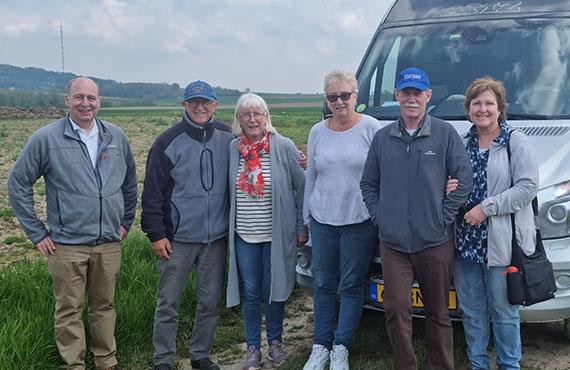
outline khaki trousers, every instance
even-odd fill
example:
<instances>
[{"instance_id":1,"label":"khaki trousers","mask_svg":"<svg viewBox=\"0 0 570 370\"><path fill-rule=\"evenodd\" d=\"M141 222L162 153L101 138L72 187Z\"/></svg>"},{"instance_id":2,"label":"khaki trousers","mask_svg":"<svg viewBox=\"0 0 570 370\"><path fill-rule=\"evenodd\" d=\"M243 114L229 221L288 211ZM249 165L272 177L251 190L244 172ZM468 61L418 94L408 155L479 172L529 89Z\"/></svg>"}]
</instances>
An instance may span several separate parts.
<instances>
[{"instance_id":1,"label":"khaki trousers","mask_svg":"<svg viewBox=\"0 0 570 370\"><path fill-rule=\"evenodd\" d=\"M58 245L55 253L48 257L48 267L53 283L53 288L55 299L54 324L55 341L62 360L61 369L85 369L85 359L86 343L82 315L86 291L88 300L88 315L91 343L91 350L94 356L95 366L100 369L108 368L117 364L116 355L116 344L114 335L116 315L114 301L115 287L120 267L121 252L119 243L107 243L96 246L78 245Z\"/></svg>"}]
</instances>

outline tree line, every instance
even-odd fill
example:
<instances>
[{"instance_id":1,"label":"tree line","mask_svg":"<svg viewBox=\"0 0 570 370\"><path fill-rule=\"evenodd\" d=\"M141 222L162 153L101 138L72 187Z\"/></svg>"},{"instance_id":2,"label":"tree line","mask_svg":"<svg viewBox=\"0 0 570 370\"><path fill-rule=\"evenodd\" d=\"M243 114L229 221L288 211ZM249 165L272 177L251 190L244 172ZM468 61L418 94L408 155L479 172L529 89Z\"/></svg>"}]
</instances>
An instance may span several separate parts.
<instances>
[{"instance_id":1,"label":"tree line","mask_svg":"<svg viewBox=\"0 0 570 370\"><path fill-rule=\"evenodd\" d=\"M77 75L67 72L55 72L33 67L24 68L0 63L0 106L18 106L22 107L45 106L63 106L62 95L65 91L66 83ZM102 99L103 105L152 105L162 101L168 101L179 102L183 94L183 89L179 84L130 82L125 83L107 79L91 78L99 84L101 96L108 98L117 98L125 100L107 99ZM236 89L228 89L220 87L215 87L218 97L238 97L241 92Z\"/></svg>"}]
</instances>

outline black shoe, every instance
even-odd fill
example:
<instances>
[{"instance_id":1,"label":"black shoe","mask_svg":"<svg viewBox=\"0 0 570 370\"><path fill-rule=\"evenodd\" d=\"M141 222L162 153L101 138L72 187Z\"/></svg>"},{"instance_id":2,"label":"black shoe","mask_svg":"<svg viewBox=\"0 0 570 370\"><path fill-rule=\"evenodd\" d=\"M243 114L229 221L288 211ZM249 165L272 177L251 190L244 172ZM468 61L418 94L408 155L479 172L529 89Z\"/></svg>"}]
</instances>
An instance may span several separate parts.
<instances>
[{"instance_id":1,"label":"black shoe","mask_svg":"<svg viewBox=\"0 0 570 370\"><path fill-rule=\"evenodd\" d=\"M220 367L215 363L208 358L206 358L208 357L197 360L192 360L191 363L193 369L208 370L220 370Z\"/></svg>"},{"instance_id":2,"label":"black shoe","mask_svg":"<svg viewBox=\"0 0 570 370\"><path fill-rule=\"evenodd\" d=\"M155 365L154 369L157 370L171 370L172 368L170 364L158 364L160 365Z\"/></svg>"}]
</instances>

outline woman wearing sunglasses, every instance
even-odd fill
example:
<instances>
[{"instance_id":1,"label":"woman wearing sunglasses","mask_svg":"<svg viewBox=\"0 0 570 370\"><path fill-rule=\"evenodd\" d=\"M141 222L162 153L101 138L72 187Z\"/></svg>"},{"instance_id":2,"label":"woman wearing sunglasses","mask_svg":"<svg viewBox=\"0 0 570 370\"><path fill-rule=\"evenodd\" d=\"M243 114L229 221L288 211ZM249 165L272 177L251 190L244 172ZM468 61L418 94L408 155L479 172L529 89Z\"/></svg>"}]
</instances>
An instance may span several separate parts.
<instances>
[{"instance_id":1,"label":"woman wearing sunglasses","mask_svg":"<svg viewBox=\"0 0 570 370\"><path fill-rule=\"evenodd\" d=\"M359 184L369 147L374 135L381 125L375 118L355 112L357 97L357 83L354 75L344 71L331 71L324 80L327 105L333 116L315 124L311 130L308 141L308 157L303 214L305 224L310 225L314 281L313 297L314 303L314 345L310 356L303 370L322 370L330 362L330 369L341 370L348 369L348 348L352 341L360 318L364 296L367 271L377 243L377 232L363 201ZM336 330L334 334L337 291L340 296L340 306Z\"/></svg>"},{"instance_id":2,"label":"woman wearing sunglasses","mask_svg":"<svg viewBox=\"0 0 570 370\"><path fill-rule=\"evenodd\" d=\"M240 285L242 298L242 309L247 345L247 351L243 370L259 370L262 360L261 351L262 304L265 304L266 327L268 347L267 358L277 366L288 358L282 344L284 305L295 286L296 245L308 241L307 231L302 219L302 204L304 185L304 172L298 164L299 154L293 142L277 133L272 125L266 102L256 94L248 93L238 98L232 130L238 137L230 143L229 177L230 181L230 221L229 232L230 260L227 291L227 307L240 304Z\"/></svg>"}]
</instances>

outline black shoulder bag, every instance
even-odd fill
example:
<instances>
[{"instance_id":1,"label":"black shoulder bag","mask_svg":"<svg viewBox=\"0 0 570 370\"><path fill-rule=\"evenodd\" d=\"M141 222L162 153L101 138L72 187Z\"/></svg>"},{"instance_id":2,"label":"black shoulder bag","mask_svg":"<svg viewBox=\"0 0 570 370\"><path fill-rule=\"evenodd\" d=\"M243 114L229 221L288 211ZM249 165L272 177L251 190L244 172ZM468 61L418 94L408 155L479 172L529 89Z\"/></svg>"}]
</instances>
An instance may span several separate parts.
<instances>
[{"instance_id":1,"label":"black shoulder bag","mask_svg":"<svg viewBox=\"0 0 570 370\"><path fill-rule=\"evenodd\" d=\"M519 305L528 306L554 298L554 294L557 290L555 282L552 264L548 259L542 242L541 235L538 224L538 202L536 197L532 200L533 213L535 218L536 234L536 248L534 253L530 257L525 254L517 243L515 224L515 215L511 212L512 242L512 253L511 264L507 270L507 280L508 302L514 305ZM511 155L510 138L507 146L507 150L510 168ZM513 185L512 174L511 176L511 188Z\"/></svg>"}]
</instances>

